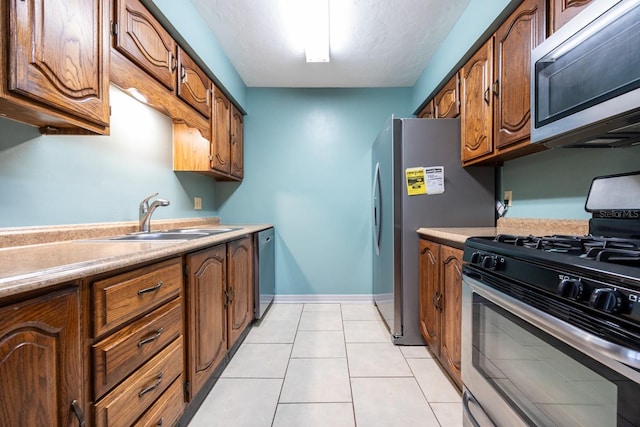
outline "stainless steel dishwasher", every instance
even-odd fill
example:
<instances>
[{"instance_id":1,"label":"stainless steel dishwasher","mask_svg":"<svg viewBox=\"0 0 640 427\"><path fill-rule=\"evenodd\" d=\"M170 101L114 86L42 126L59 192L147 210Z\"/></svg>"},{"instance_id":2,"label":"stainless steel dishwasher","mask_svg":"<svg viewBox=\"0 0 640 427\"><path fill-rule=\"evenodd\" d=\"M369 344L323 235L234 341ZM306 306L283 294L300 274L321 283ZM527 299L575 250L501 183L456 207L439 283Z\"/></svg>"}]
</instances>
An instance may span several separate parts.
<instances>
[{"instance_id":1,"label":"stainless steel dishwasher","mask_svg":"<svg viewBox=\"0 0 640 427\"><path fill-rule=\"evenodd\" d=\"M270 228L254 234L255 262L255 282L254 315L255 319L261 319L273 301L275 293L275 251L274 228Z\"/></svg>"}]
</instances>

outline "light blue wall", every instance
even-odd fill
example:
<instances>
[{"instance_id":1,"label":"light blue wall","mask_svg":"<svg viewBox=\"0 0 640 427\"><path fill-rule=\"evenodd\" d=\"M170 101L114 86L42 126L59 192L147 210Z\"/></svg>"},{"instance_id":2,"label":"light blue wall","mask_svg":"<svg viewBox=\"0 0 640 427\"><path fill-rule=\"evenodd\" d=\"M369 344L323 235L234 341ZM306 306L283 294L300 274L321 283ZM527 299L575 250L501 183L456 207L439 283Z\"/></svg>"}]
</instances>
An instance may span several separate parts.
<instances>
[{"instance_id":1,"label":"light blue wall","mask_svg":"<svg viewBox=\"0 0 640 427\"><path fill-rule=\"evenodd\" d=\"M241 108L246 109L246 86L206 24L189 0L143 0L146 4L153 3L170 22L212 72L229 94Z\"/></svg>"},{"instance_id":2,"label":"light blue wall","mask_svg":"<svg viewBox=\"0 0 640 427\"><path fill-rule=\"evenodd\" d=\"M112 87L110 92L112 112L110 136L40 136L38 129L5 119L0 119L0 227L68 224L138 220L138 203L145 197L155 192L160 192L160 197L170 199L171 205L157 210L153 218L180 218L215 215L214 204L214 181L210 178L192 173L174 173L172 169L172 127L170 119ZM203 211L193 211L193 196L203 197Z\"/></svg>"},{"instance_id":3,"label":"light blue wall","mask_svg":"<svg viewBox=\"0 0 640 427\"><path fill-rule=\"evenodd\" d=\"M583 210L591 180L597 176L628 172L640 170L640 147L613 149L576 149L556 148L508 162L501 168L502 182L500 195L505 190L513 190L513 204L507 212L507 217L538 218L587 219L591 216Z\"/></svg>"},{"instance_id":4,"label":"light blue wall","mask_svg":"<svg viewBox=\"0 0 640 427\"><path fill-rule=\"evenodd\" d=\"M429 95L440 84L450 71L455 70L458 63L493 23L500 14L508 7L520 2L520 0L471 0L459 19L445 39L438 48L413 87L411 107L412 111L416 111Z\"/></svg>"},{"instance_id":5,"label":"light blue wall","mask_svg":"<svg viewBox=\"0 0 640 427\"><path fill-rule=\"evenodd\" d=\"M371 145L385 119L393 113L402 116L409 115L410 93L409 88L397 89L283 89L249 88L247 98L250 112L245 121L245 178L241 185L230 183L217 183L216 198L218 211L223 222L252 223L272 223L276 225L277 291L278 295L297 294L372 294L371 267Z\"/></svg>"}]
</instances>

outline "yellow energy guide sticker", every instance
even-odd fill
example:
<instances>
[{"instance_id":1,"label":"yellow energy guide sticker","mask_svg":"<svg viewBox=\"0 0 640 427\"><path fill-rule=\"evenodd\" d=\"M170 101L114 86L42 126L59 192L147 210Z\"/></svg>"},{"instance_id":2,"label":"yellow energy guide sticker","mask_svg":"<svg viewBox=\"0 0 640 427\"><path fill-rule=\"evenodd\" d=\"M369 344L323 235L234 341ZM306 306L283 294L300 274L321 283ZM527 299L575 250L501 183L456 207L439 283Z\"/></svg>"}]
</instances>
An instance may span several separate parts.
<instances>
[{"instance_id":1,"label":"yellow energy guide sticker","mask_svg":"<svg viewBox=\"0 0 640 427\"><path fill-rule=\"evenodd\" d=\"M405 170L406 176L408 196L416 195L425 194L427 193L425 178L425 167L417 167L415 168L408 168Z\"/></svg>"}]
</instances>

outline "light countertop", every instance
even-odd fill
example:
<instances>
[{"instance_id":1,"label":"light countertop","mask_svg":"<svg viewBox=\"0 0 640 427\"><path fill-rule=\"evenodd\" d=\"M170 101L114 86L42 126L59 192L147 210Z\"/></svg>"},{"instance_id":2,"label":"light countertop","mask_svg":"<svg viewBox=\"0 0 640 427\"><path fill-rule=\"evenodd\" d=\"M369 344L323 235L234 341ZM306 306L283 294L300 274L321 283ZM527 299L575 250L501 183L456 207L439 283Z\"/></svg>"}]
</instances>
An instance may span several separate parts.
<instances>
[{"instance_id":1,"label":"light countertop","mask_svg":"<svg viewBox=\"0 0 640 427\"><path fill-rule=\"evenodd\" d=\"M52 243L46 243L4 248L0 249L0 299L20 293L42 289L96 274L182 254L212 246L263 230L273 226L268 224L260 225L232 225L239 230L190 240L170 241L115 241L98 238L74 240ZM224 227L219 225L213 225L207 228Z\"/></svg>"},{"instance_id":2,"label":"light countertop","mask_svg":"<svg viewBox=\"0 0 640 427\"><path fill-rule=\"evenodd\" d=\"M588 233L588 220L543 219L531 218L500 218L496 227L474 227L420 228L416 231L420 236L440 243L459 248L463 248L466 239L470 237L493 237L499 234L526 235L551 235L555 234L576 235L584 235Z\"/></svg>"}]
</instances>

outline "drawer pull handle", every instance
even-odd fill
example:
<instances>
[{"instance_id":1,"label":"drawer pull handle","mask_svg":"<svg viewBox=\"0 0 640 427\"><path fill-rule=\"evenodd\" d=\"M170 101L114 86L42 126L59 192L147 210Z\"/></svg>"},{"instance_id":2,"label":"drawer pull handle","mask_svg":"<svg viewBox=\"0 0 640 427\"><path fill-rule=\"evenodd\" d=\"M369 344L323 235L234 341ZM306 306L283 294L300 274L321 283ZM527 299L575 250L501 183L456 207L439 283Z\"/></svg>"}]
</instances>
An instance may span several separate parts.
<instances>
[{"instance_id":1,"label":"drawer pull handle","mask_svg":"<svg viewBox=\"0 0 640 427\"><path fill-rule=\"evenodd\" d=\"M138 342L138 347L141 347L146 344L151 343L155 341L160 337L163 332L164 328L161 328L157 330L155 334Z\"/></svg>"},{"instance_id":2,"label":"drawer pull handle","mask_svg":"<svg viewBox=\"0 0 640 427\"><path fill-rule=\"evenodd\" d=\"M162 417L158 422L156 425L159 427L162 427L164 423L164 417Z\"/></svg>"},{"instance_id":3,"label":"drawer pull handle","mask_svg":"<svg viewBox=\"0 0 640 427\"><path fill-rule=\"evenodd\" d=\"M156 291L161 287L162 287L163 283L162 281L159 281L157 284L151 287L139 290L138 290L137 294L140 295L151 292L155 292Z\"/></svg>"},{"instance_id":4,"label":"drawer pull handle","mask_svg":"<svg viewBox=\"0 0 640 427\"><path fill-rule=\"evenodd\" d=\"M161 384L163 376L163 372L161 372L157 377L156 382L152 385L141 390L139 394L139 397L141 397L147 393L152 391L154 390Z\"/></svg>"},{"instance_id":5,"label":"drawer pull handle","mask_svg":"<svg viewBox=\"0 0 640 427\"><path fill-rule=\"evenodd\" d=\"M86 422L84 413L80 407L78 401L74 399L71 403L71 408L74 414L78 420L79 421L79 425L80 427L84 427Z\"/></svg>"}]
</instances>

